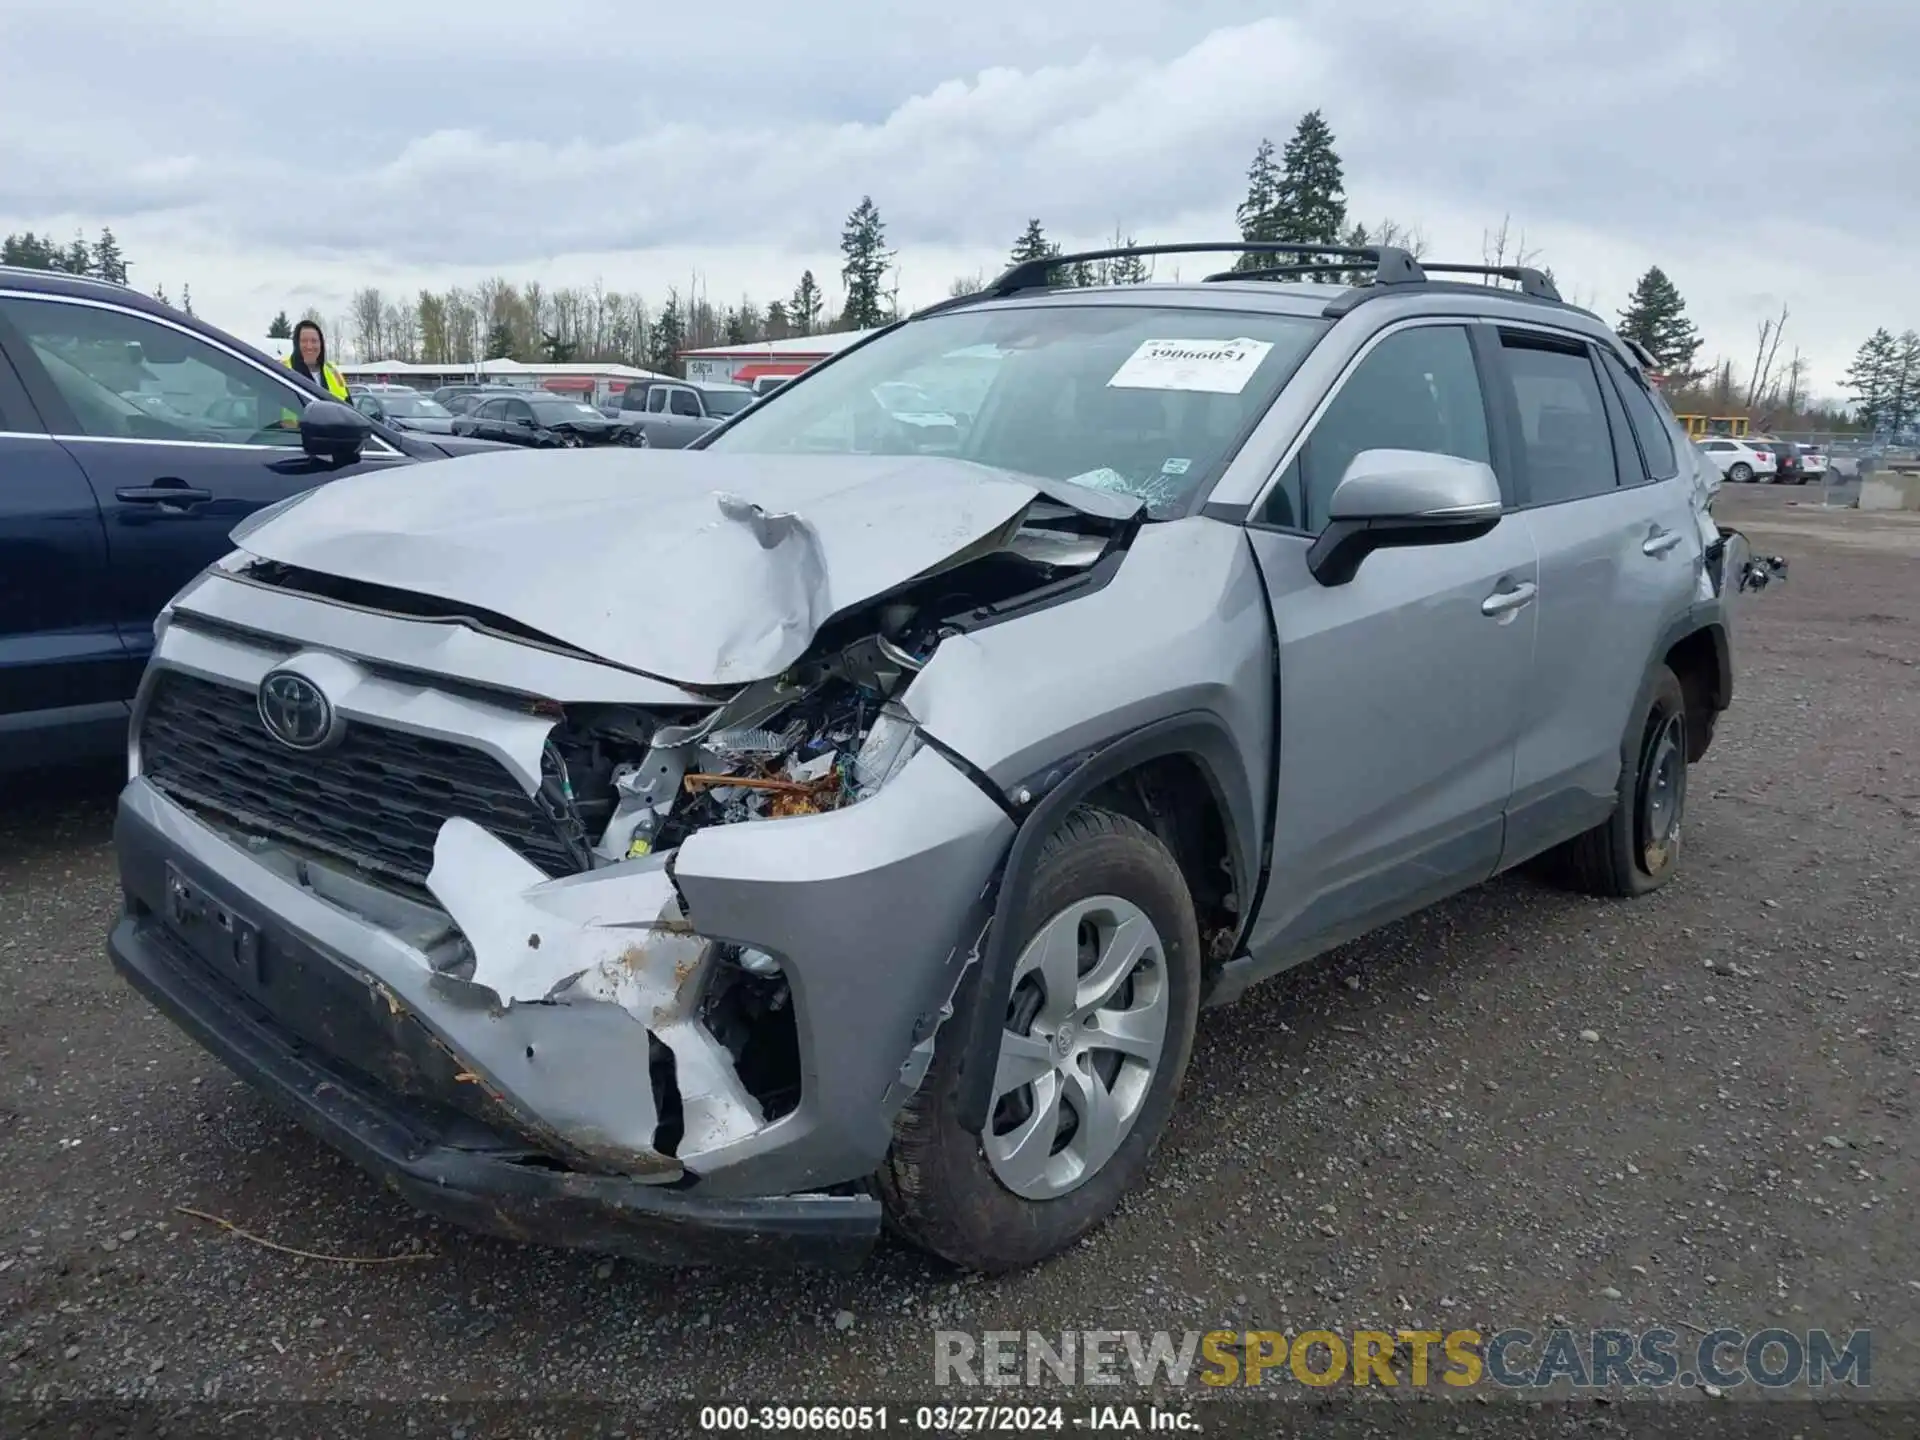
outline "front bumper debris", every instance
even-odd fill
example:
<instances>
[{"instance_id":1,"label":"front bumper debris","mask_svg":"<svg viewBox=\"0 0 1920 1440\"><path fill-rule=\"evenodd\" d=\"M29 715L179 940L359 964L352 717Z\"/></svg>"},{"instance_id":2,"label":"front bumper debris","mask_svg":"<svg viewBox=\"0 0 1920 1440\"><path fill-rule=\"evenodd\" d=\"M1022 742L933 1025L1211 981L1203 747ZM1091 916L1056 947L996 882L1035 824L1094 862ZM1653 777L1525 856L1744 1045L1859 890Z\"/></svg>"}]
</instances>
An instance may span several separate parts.
<instances>
[{"instance_id":1,"label":"front bumper debris","mask_svg":"<svg viewBox=\"0 0 1920 1440\"><path fill-rule=\"evenodd\" d=\"M427 883L435 903L372 885L322 857L244 835L193 813L138 776L123 791L115 835L128 911L112 940L113 961L168 1014L244 1076L290 1105L307 1125L427 1208L494 1232L683 1261L703 1247L663 1232L763 1228L777 1253L823 1244L830 1258L871 1241L877 1213L859 1188L886 1155L893 1117L923 1076L937 1031L986 923L992 877L1011 839L1011 822L993 800L930 747L869 798L838 811L700 830L674 850L553 879L479 826L457 818L442 825ZM774 1105L748 1074L751 1058L703 1006L715 968L747 953L786 981L798 1095Z\"/></svg>"},{"instance_id":2,"label":"front bumper debris","mask_svg":"<svg viewBox=\"0 0 1920 1440\"><path fill-rule=\"evenodd\" d=\"M804 1264L846 1269L857 1266L878 1238L879 1202L866 1195L806 1195L764 1199L713 1199L620 1176L574 1173L529 1163L520 1147L421 1101L409 1102L344 1064L321 1057L201 963L152 913L128 913L111 932L108 952L119 971L160 1010L235 1072L319 1137L422 1210L478 1231L515 1240L614 1253L657 1263L782 1267Z\"/></svg>"}]
</instances>

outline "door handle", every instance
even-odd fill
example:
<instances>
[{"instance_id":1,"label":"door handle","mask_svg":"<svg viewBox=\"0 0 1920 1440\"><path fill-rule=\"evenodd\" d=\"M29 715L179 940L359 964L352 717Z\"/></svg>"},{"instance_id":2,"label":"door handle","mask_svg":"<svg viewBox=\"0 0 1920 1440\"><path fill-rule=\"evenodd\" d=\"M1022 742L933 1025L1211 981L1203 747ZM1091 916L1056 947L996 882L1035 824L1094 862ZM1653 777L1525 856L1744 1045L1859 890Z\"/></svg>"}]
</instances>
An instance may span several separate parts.
<instances>
[{"instance_id":1,"label":"door handle","mask_svg":"<svg viewBox=\"0 0 1920 1440\"><path fill-rule=\"evenodd\" d=\"M184 482L163 480L149 486L124 487L115 490L116 499L126 504L181 505L210 501L214 498L211 491L201 488L187 486Z\"/></svg>"},{"instance_id":2,"label":"door handle","mask_svg":"<svg viewBox=\"0 0 1920 1440\"><path fill-rule=\"evenodd\" d=\"M1482 601L1481 614L1491 617L1497 617L1513 613L1532 601L1537 592L1537 586L1532 582L1520 582L1509 589L1498 590Z\"/></svg>"},{"instance_id":3,"label":"door handle","mask_svg":"<svg viewBox=\"0 0 1920 1440\"><path fill-rule=\"evenodd\" d=\"M1682 536L1678 533L1655 527L1643 543L1642 548L1643 553L1651 557L1662 557L1680 543Z\"/></svg>"}]
</instances>

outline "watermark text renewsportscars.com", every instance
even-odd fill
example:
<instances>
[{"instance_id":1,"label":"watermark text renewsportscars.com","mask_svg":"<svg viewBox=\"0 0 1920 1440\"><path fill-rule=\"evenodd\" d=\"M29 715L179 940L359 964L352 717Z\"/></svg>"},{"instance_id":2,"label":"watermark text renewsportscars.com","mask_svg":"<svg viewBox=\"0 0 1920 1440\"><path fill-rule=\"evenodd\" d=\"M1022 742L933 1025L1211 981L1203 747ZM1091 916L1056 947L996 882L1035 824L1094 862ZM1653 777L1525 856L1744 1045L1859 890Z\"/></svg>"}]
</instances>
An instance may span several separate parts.
<instances>
[{"instance_id":1,"label":"watermark text renewsportscars.com","mask_svg":"<svg viewBox=\"0 0 1920 1440\"><path fill-rule=\"evenodd\" d=\"M1747 1385L1765 1389L1871 1385L1871 1330L1848 1331L1723 1328L1696 1335L1661 1327L1639 1330L1561 1329L1450 1330L1152 1331L935 1331L933 1361L936 1386L1149 1385L1240 1387L1279 1384L1463 1389L1488 1385L1502 1389L1714 1387L1724 1391Z\"/></svg>"}]
</instances>

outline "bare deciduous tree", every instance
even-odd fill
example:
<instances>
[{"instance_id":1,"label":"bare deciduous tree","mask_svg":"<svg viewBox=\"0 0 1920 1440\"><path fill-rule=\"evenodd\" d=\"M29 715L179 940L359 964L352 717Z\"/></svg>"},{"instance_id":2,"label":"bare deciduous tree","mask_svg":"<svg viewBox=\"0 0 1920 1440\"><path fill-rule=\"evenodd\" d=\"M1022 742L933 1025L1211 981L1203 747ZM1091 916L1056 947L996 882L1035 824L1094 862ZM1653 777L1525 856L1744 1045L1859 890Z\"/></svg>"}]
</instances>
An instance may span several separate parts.
<instances>
[{"instance_id":1,"label":"bare deciduous tree","mask_svg":"<svg viewBox=\"0 0 1920 1440\"><path fill-rule=\"evenodd\" d=\"M1511 216L1504 214L1497 231L1483 230L1482 245L1483 263L1492 267L1536 267L1540 254L1538 247L1528 247L1524 228L1516 234L1511 227ZM1494 281L1495 285L1516 285L1518 282Z\"/></svg>"},{"instance_id":2,"label":"bare deciduous tree","mask_svg":"<svg viewBox=\"0 0 1920 1440\"><path fill-rule=\"evenodd\" d=\"M1767 392L1782 334L1789 315L1788 307L1783 303L1779 317L1764 319L1758 329L1758 339L1753 374L1746 393L1745 405L1751 409Z\"/></svg>"}]
</instances>

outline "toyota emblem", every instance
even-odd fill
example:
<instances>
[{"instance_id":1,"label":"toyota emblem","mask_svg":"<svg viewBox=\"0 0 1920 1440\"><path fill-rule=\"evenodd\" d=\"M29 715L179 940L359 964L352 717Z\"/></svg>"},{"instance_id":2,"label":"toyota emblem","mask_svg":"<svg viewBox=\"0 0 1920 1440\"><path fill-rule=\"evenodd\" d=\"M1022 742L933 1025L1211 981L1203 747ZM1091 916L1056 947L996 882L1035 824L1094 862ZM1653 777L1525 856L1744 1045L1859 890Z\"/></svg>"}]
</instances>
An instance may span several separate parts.
<instances>
[{"instance_id":1,"label":"toyota emblem","mask_svg":"<svg viewBox=\"0 0 1920 1440\"><path fill-rule=\"evenodd\" d=\"M281 669L266 674L259 687L257 705L262 725L271 736L290 749L309 751L324 749L339 740L341 723L331 702L315 683L298 672Z\"/></svg>"}]
</instances>

